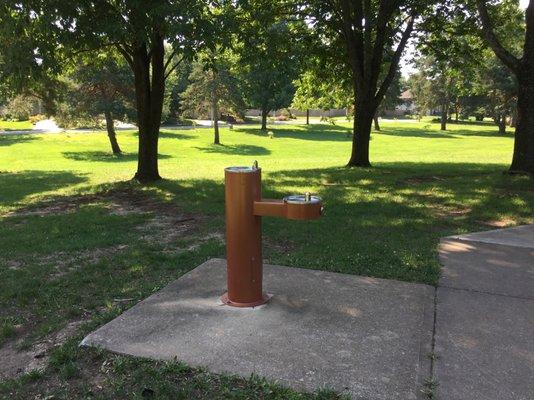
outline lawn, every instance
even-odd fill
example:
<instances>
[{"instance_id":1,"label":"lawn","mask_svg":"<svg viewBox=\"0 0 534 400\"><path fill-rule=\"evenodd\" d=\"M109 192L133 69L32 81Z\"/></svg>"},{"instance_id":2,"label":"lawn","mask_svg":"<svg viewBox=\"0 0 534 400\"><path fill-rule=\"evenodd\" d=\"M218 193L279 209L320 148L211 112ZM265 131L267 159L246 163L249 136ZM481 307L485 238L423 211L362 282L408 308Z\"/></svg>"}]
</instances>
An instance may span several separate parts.
<instances>
[{"instance_id":1,"label":"lawn","mask_svg":"<svg viewBox=\"0 0 534 400\"><path fill-rule=\"evenodd\" d=\"M326 213L320 220L308 223L264 218L264 256L270 263L434 284L439 276L437 245L441 236L534 222L534 182L531 177L502 174L510 162L513 140L511 135L500 136L491 124L450 125L449 132L440 132L437 123L411 121L382 123L382 132L373 134L371 148L372 169L344 169L351 143L349 123L334 125L273 125L273 140L253 126L221 130L222 146L211 145L211 129L163 131L160 144L162 183L143 188L128 181L135 173L137 140L135 132L119 132L119 141L125 153L121 158L111 155L105 133L0 136L0 359L14 353L27 355L34 362L49 366L43 371L0 383L0 396L12 398L46 397L63 398L168 398L236 399L337 398L334 393L299 394L254 377L247 379L214 375L176 363L153 363L76 347L83 335L211 257L224 257L224 166L249 164L258 159L264 178L264 197L280 198L287 194L310 191L324 198Z\"/></svg>"},{"instance_id":2,"label":"lawn","mask_svg":"<svg viewBox=\"0 0 534 400\"><path fill-rule=\"evenodd\" d=\"M4 131L25 130L30 130L33 128L33 124L29 121L10 121L0 120L0 131Z\"/></svg>"}]
</instances>

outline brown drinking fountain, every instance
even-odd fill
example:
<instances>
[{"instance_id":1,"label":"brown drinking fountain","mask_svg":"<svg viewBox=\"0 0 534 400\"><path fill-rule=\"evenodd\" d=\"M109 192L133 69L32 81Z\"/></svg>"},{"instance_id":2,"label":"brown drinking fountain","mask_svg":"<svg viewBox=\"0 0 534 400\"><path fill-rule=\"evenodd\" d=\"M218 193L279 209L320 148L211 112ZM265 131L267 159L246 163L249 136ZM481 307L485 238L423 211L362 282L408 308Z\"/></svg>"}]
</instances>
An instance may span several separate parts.
<instances>
[{"instance_id":1,"label":"brown drinking fountain","mask_svg":"<svg viewBox=\"0 0 534 400\"><path fill-rule=\"evenodd\" d=\"M288 196L281 200L263 199L261 193L261 169L255 161L253 167L229 167L225 169L225 201L226 223L227 265L227 292L220 298L224 304L235 307L254 307L266 303L270 297L264 292L262 287L263 271L261 217L265 216L280 217L295 220L307 220L318 219L322 212L322 203L320 198L309 194Z\"/></svg>"}]
</instances>

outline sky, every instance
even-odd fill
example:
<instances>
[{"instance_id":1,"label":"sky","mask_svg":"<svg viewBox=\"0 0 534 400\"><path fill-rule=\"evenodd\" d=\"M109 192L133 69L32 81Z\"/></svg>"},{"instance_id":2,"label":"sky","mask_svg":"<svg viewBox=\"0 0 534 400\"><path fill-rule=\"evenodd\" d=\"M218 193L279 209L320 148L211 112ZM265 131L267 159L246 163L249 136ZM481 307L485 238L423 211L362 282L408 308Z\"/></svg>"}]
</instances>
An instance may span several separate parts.
<instances>
[{"instance_id":1,"label":"sky","mask_svg":"<svg viewBox=\"0 0 534 400\"><path fill-rule=\"evenodd\" d=\"M400 63L402 75L405 77L407 77L415 72L414 66L410 63L411 58L413 57L414 47L413 41L408 43L408 44L404 55ZM520 0L520 7L525 10L529 4L529 0Z\"/></svg>"}]
</instances>

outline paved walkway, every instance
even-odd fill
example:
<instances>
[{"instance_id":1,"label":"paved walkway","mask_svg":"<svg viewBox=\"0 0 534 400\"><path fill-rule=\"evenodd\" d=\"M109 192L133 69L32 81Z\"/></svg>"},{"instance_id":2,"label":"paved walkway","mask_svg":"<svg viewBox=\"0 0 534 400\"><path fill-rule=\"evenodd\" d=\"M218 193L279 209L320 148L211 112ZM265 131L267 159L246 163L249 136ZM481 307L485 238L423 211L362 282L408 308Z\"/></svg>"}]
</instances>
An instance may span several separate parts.
<instances>
[{"instance_id":1,"label":"paved walkway","mask_svg":"<svg viewBox=\"0 0 534 400\"><path fill-rule=\"evenodd\" d=\"M437 384L437 398L445 400L534 400L534 225L477 233L443 239L440 248L440 258L443 265L443 273L437 292L434 351L437 357L434 366L434 378Z\"/></svg>"}]
</instances>

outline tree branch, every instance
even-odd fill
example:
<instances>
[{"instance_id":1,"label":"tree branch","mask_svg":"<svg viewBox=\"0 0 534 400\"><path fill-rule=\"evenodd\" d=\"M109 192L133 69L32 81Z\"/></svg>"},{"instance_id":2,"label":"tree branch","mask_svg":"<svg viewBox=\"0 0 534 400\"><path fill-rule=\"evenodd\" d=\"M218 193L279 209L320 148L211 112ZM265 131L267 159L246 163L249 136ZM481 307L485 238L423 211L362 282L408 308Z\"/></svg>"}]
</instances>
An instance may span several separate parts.
<instances>
[{"instance_id":1,"label":"tree branch","mask_svg":"<svg viewBox=\"0 0 534 400\"><path fill-rule=\"evenodd\" d=\"M164 77L165 81L175 69L181 64L184 59L185 56L183 56L167 71L166 72ZM165 70L166 70L169 64L166 64L165 66Z\"/></svg>"},{"instance_id":2,"label":"tree branch","mask_svg":"<svg viewBox=\"0 0 534 400\"><path fill-rule=\"evenodd\" d=\"M408 41L414 28L414 24L415 20L413 14L408 21L407 26L405 30L402 35L401 39L391 61L388 72L381 85L380 88L375 96L375 100L377 104L380 104L393 80L397 71L400 60L405 48Z\"/></svg>"},{"instance_id":3,"label":"tree branch","mask_svg":"<svg viewBox=\"0 0 534 400\"><path fill-rule=\"evenodd\" d=\"M115 46L119 52L125 59L132 69L132 71L134 67L133 58L131 54L126 47L127 46L124 46L119 43L115 43Z\"/></svg>"},{"instance_id":4,"label":"tree branch","mask_svg":"<svg viewBox=\"0 0 534 400\"><path fill-rule=\"evenodd\" d=\"M482 24L483 31L485 38L497 57L509 68L511 69L513 73L517 75L519 71L520 60L507 50L503 46L495 34L493 27L493 24L489 15L485 0L476 0L477 8Z\"/></svg>"}]
</instances>

